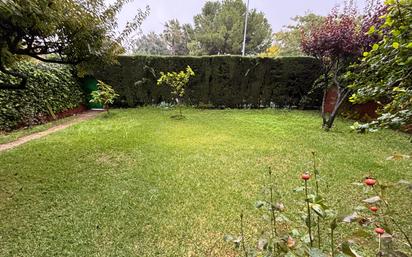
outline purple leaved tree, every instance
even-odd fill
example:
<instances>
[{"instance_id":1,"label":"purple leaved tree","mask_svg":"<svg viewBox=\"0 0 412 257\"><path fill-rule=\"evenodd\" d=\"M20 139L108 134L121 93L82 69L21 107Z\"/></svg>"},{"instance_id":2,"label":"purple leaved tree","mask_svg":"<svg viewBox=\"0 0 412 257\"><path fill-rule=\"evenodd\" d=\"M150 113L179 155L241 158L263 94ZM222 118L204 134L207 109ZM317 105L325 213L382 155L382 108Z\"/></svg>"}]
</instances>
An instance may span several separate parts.
<instances>
[{"instance_id":1,"label":"purple leaved tree","mask_svg":"<svg viewBox=\"0 0 412 257\"><path fill-rule=\"evenodd\" d=\"M348 98L351 92L342 74L346 73L350 64L358 60L362 53L370 47L370 45L379 40L378 35L371 35L367 33L371 26L380 26L380 17L381 8L373 8L374 11L363 16L359 16L354 5L349 2L341 12L335 7L320 25L311 29L306 31L302 31L302 37L301 46L303 51L307 54L314 57L320 61L323 70L321 78L318 81L324 90L324 94L322 106L322 115L323 123L322 127L327 131L331 129L340 107ZM325 110L325 103L327 90L331 87L336 87L337 95L337 99L332 110L328 116Z\"/></svg>"}]
</instances>

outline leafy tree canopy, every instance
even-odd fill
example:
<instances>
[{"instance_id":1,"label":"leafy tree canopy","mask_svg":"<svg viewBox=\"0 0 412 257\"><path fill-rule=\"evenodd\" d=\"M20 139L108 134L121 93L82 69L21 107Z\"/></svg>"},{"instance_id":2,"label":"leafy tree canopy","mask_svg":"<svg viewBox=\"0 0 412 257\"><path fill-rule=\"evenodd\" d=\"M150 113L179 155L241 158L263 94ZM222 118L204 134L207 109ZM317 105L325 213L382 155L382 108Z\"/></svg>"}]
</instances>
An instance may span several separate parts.
<instances>
[{"instance_id":1,"label":"leafy tree canopy","mask_svg":"<svg viewBox=\"0 0 412 257\"><path fill-rule=\"evenodd\" d=\"M337 7L317 26L302 33L302 50L307 54L316 58L321 62L323 69L323 75L320 81L326 97L326 90L332 85L336 87L337 91L337 99L333 110L328 117L325 111L325 97L324 98L322 111L323 127L327 130L331 129L337 114L341 105L351 93L349 86L343 75L347 70L351 63L357 60L364 50L369 48L369 43L378 38L367 35L364 30L362 24L380 15L381 8L374 8L375 12L369 16L359 16L356 9L352 1L347 1L345 6L341 12Z\"/></svg>"},{"instance_id":2,"label":"leafy tree canopy","mask_svg":"<svg viewBox=\"0 0 412 257\"><path fill-rule=\"evenodd\" d=\"M246 6L242 0L224 0L221 2L214 2L210 1L206 2L200 14L194 17L194 29L193 33L194 37L190 45L190 49L191 53L200 55L205 54L211 55L218 54L240 54L243 40L244 24L244 19L246 11ZM271 27L263 13L252 9L249 14L247 37L246 53L251 54L257 54L262 52L268 48L271 44L271 38L272 32Z\"/></svg>"},{"instance_id":3,"label":"leafy tree canopy","mask_svg":"<svg viewBox=\"0 0 412 257\"><path fill-rule=\"evenodd\" d=\"M268 48L263 52L257 55L260 57L267 57L269 58L278 57L280 52L280 49L278 45L272 45L272 46Z\"/></svg>"},{"instance_id":4,"label":"leafy tree canopy","mask_svg":"<svg viewBox=\"0 0 412 257\"><path fill-rule=\"evenodd\" d=\"M312 13L309 13L303 16L296 16L292 19L294 24L287 26L282 30L274 34L274 40L275 44L279 47L279 56L300 56L305 55L301 48L302 31L309 31L313 28L317 27L324 21L325 17L317 15Z\"/></svg>"},{"instance_id":5,"label":"leafy tree canopy","mask_svg":"<svg viewBox=\"0 0 412 257\"><path fill-rule=\"evenodd\" d=\"M116 15L129 0L118 0L107 6L102 0L0 0L0 71L21 79L20 86L24 86L28 77L25 74L11 70L10 67L23 56L28 56L46 62L61 63L79 65L83 67L89 67L97 63L114 61L116 56L124 50L122 43L127 42L127 38L139 27L144 18L148 15L149 9L144 10L137 10L137 15L128 23L122 33L116 33L117 23ZM0 88L13 88L14 85L3 84Z\"/></svg>"},{"instance_id":6,"label":"leafy tree canopy","mask_svg":"<svg viewBox=\"0 0 412 257\"><path fill-rule=\"evenodd\" d=\"M135 41L132 52L135 54L148 55L167 55L171 54L167 44L163 37L158 35L154 32L151 32L146 35L143 35Z\"/></svg>"},{"instance_id":7,"label":"leafy tree canopy","mask_svg":"<svg viewBox=\"0 0 412 257\"><path fill-rule=\"evenodd\" d=\"M190 39L190 34L192 30L190 24L185 24L181 25L177 19L173 19L165 23L165 28L162 36L167 44L172 55L189 55L188 43Z\"/></svg>"}]
</instances>

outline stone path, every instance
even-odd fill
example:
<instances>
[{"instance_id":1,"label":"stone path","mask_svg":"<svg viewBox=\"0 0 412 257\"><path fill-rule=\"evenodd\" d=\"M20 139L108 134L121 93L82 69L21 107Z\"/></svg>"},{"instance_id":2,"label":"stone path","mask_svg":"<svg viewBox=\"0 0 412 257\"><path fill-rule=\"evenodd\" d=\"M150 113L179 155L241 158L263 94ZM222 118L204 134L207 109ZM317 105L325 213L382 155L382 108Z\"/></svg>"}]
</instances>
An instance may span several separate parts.
<instances>
[{"instance_id":1,"label":"stone path","mask_svg":"<svg viewBox=\"0 0 412 257\"><path fill-rule=\"evenodd\" d=\"M87 111L78 115L73 119L62 124L57 125L48 129L47 130L35 133L19 138L16 140L8 143L2 144L0 144L0 152L12 149L33 140L41 138L56 132L67 128L71 126L79 123L85 120L87 120L95 117L103 111Z\"/></svg>"}]
</instances>

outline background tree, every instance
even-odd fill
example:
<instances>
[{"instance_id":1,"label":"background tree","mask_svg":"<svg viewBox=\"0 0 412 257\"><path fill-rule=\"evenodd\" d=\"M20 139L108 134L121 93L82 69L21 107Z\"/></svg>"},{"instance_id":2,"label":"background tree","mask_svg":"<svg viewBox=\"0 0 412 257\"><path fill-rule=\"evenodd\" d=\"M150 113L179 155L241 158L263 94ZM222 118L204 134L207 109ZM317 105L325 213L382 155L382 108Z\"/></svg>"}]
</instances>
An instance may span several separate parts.
<instances>
[{"instance_id":1,"label":"background tree","mask_svg":"<svg viewBox=\"0 0 412 257\"><path fill-rule=\"evenodd\" d=\"M277 45L272 45L272 46L268 48L263 52L258 55L260 57L269 57L271 58L279 56L280 51L280 47Z\"/></svg>"},{"instance_id":2,"label":"background tree","mask_svg":"<svg viewBox=\"0 0 412 257\"><path fill-rule=\"evenodd\" d=\"M301 56L306 54L302 50L301 45L302 31L309 31L319 25L324 21L325 17L310 13L309 13L303 16L297 16L292 19L294 24L285 27L281 31L274 33L274 40L275 44L279 46L279 56Z\"/></svg>"},{"instance_id":3,"label":"background tree","mask_svg":"<svg viewBox=\"0 0 412 257\"><path fill-rule=\"evenodd\" d=\"M194 36L193 40L190 44L191 54L205 54L209 55L220 54L240 54L243 40L244 17L246 12L246 6L242 0L224 0L221 2L206 2L200 14L194 17ZM262 12L258 12L254 9L251 9L249 15L246 51L247 54L257 54L266 50L271 44L271 37L272 31L270 25Z\"/></svg>"},{"instance_id":4,"label":"background tree","mask_svg":"<svg viewBox=\"0 0 412 257\"><path fill-rule=\"evenodd\" d=\"M353 83L350 87L355 91L350 100L355 103L361 103L366 101L373 100L380 104L380 116L376 123L384 127L399 127L403 125L412 123L412 32L411 28L412 20L412 2L408 0L388 0L385 7L387 14L383 16L378 25L369 26L368 30L370 35L375 37L380 35L382 39L373 45L371 50L363 53L364 58L359 64L355 64L353 68L355 72L349 73L349 77L353 79Z\"/></svg>"},{"instance_id":5,"label":"background tree","mask_svg":"<svg viewBox=\"0 0 412 257\"><path fill-rule=\"evenodd\" d=\"M164 37L160 36L153 32L151 32L146 35L143 35L135 41L135 43L132 49L133 54L154 55L170 55L171 53L168 48L168 46L166 42L163 38Z\"/></svg>"},{"instance_id":6,"label":"background tree","mask_svg":"<svg viewBox=\"0 0 412 257\"><path fill-rule=\"evenodd\" d=\"M189 24L181 25L177 19L173 19L165 23L165 28L162 36L168 46L169 50L172 55L188 55L189 53L188 45L189 39L189 31L191 28Z\"/></svg>"},{"instance_id":7,"label":"background tree","mask_svg":"<svg viewBox=\"0 0 412 257\"><path fill-rule=\"evenodd\" d=\"M139 27L149 11L148 6L145 11L137 10L137 14L132 21L128 22L122 33L116 33L117 23L116 16L128 0L118 0L109 6L100 0L6 0L0 0L0 71L4 73L20 79L19 86L24 87L27 80L27 75L9 68L23 56L28 56L44 62L60 63L78 65L84 68L92 66L97 63L114 61L117 55L124 51L122 44ZM13 84L1 84L0 88L17 88ZM54 58L49 58L51 54Z\"/></svg>"},{"instance_id":8,"label":"background tree","mask_svg":"<svg viewBox=\"0 0 412 257\"><path fill-rule=\"evenodd\" d=\"M362 43L366 41L363 37L369 37L360 28L363 20L358 16L356 9L350 0L340 14L336 7L324 20L321 24L309 30L303 31L302 48L305 53L316 58L321 62L323 70L323 74L321 82L324 89L324 95L322 107L323 128L327 130L331 129L340 107L344 101L346 101L351 92L347 82L343 76L350 64L355 61L362 53L365 47ZM327 89L334 85L337 89L337 100L332 111L328 116L325 110L325 101Z\"/></svg>"}]
</instances>

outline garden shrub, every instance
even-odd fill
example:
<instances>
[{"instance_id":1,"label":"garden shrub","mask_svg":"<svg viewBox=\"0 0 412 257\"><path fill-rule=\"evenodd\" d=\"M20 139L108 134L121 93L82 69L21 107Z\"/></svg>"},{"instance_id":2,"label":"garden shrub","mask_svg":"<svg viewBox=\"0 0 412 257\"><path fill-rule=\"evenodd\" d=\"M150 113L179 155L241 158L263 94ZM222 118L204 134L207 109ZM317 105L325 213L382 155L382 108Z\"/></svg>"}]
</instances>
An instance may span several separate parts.
<instances>
[{"instance_id":1,"label":"garden shrub","mask_svg":"<svg viewBox=\"0 0 412 257\"><path fill-rule=\"evenodd\" d=\"M22 61L17 64L15 68L28 75L29 77L26 89L6 90L0 90L0 130L11 130L23 126L38 124L44 122L47 118L65 110L77 107L84 102L84 95L80 85L73 76L68 66L41 63L37 64L27 61ZM11 78L0 72L0 82L11 82Z\"/></svg>"},{"instance_id":2,"label":"garden shrub","mask_svg":"<svg viewBox=\"0 0 412 257\"><path fill-rule=\"evenodd\" d=\"M399 212L395 210L393 204L389 201L388 190L409 190L412 185L409 181L400 180L397 184L381 181L369 176L364 178L361 184L359 180L351 185L361 188L363 195L358 204L353 210L347 209L342 212L333 208L333 203L328 201L324 194L329 187L325 185L324 177L320 173L316 153L312 151L313 159L312 172L304 171L301 176L302 186L295 188L294 192L300 194L301 200L301 209L296 213L291 213L288 207L291 201L283 203L281 193L277 190L278 186L272 173L272 168L268 166L268 175L265 179L264 189L262 189L263 199L256 201L256 208L261 210L262 217L265 225L255 230L260 232L257 241L245 236L244 215L240 214L239 235L225 235L223 239L228 242L232 243L239 252L238 256L253 257L259 256L274 257L329 257L347 257L374 256L405 257L410 256L412 249L412 241L406 227L402 226L398 216ZM397 159L410 158L406 155L391 156L392 160ZM355 232L348 229L347 224L356 224ZM298 216L301 222L293 222ZM363 250L364 254L360 255L356 252ZM376 244L370 239L375 239Z\"/></svg>"},{"instance_id":3,"label":"garden shrub","mask_svg":"<svg viewBox=\"0 0 412 257\"><path fill-rule=\"evenodd\" d=\"M205 105L217 107L266 107L270 106L285 107L298 106L310 90L314 81L320 74L320 65L314 58L306 57L261 58L257 57L219 56L183 57L179 56L119 56L119 64L104 67L94 72L94 76L98 79L108 81L120 96L115 104L127 107L148 104L158 104L162 102L173 103L173 98L169 87L156 87L157 80L160 76L160 72L178 71L184 69L189 65L197 75L190 82L187 88L184 101L188 104L200 106ZM305 106L316 105L316 101L310 103L306 101Z\"/></svg>"}]
</instances>

